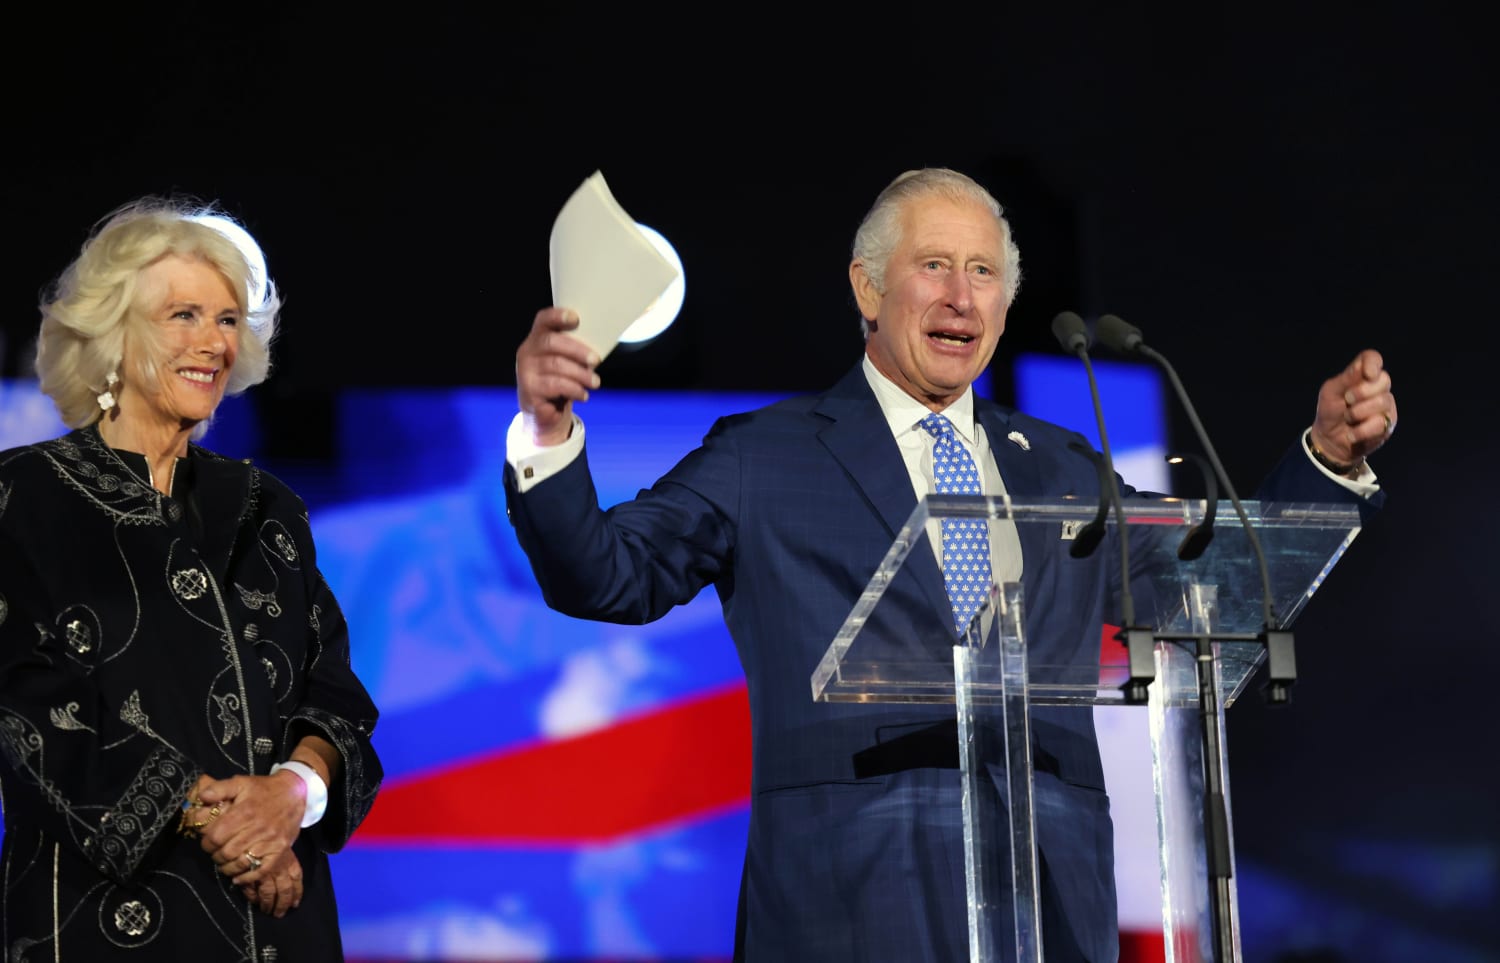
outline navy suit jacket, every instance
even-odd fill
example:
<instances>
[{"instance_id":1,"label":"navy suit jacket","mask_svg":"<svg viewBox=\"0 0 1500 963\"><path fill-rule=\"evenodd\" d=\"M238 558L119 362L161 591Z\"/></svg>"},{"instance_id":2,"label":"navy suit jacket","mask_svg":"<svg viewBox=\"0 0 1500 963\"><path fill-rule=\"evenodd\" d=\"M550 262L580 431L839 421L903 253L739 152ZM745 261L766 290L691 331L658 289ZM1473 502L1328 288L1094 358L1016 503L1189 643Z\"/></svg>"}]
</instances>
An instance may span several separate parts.
<instances>
[{"instance_id":1,"label":"navy suit jacket","mask_svg":"<svg viewBox=\"0 0 1500 963\"><path fill-rule=\"evenodd\" d=\"M754 961L940 961L968 959L960 797L951 705L816 703L811 698L810 675L917 502L907 470L861 366L857 365L829 391L718 419L701 445L637 498L603 511L598 504L585 455L520 496L508 475L508 510L548 605L574 617L629 623L648 623L714 585L745 673L752 718L751 822L740 895L735 958ZM1117 954L1112 831L1091 710L1077 707L1034 708L1035 815L1043 881L1044 944L1048 959L1113 960ZM1028 643L1038 662L1098 664L1100 631L1118 578L1118 556L1103 545L1088 558L1072 559L1063 540L1037 532L1022 533ZM1018 497L1099 496L1099 477L1092 461L1067 446L1083 436L976 397L976 410L1009 493ZM1324 477L1294 448L1258 495L1296 501L1349 501L1354 495ZM920 604L947 605L936 560L926 548L905 566L924 582ZM1026 448L1007 439L1013 430L1026 436Z\"/></svg>"}]
</instances>

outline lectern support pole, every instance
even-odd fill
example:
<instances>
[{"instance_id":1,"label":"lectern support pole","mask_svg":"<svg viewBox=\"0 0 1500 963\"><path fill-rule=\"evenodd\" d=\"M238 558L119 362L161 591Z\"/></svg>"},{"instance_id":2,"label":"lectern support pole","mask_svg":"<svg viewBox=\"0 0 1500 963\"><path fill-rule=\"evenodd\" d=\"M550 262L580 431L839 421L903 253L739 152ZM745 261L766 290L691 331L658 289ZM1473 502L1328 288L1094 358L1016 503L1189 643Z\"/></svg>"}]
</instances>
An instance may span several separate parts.
<instances>
[{"instance_id":1,"label":"lectern support pole","mask_svg":"<svg viewBox=\"0 0 1500 963\"><path fill-rule=\"evenodd\" d=\"M1202 727L1204 780L1204 840L1216 961L1227 963L1236 959L1233 925L1233 897L1231 892L1232 862L1223 768L1221 720L1213 641L1205 637L1199 637L1196 651L1199 713Z\"/></svg>"}]
</instances>

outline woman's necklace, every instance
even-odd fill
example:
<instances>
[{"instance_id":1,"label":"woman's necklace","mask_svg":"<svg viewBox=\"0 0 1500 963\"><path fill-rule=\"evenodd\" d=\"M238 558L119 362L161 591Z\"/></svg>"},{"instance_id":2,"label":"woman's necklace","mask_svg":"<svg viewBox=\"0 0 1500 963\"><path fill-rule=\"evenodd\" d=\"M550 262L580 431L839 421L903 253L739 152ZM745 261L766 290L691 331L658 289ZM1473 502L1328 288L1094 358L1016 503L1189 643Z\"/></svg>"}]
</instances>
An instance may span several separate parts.
<instances>
[{"instance_id":1,"label":"woman's necklace","mask_svg":"<svg viewBox=\"0 0 1500 963\"><path fill-rule=\"evenodd\" d=\"M165 494L170 496L175 478L175 470L177 459L174 458L169 469L168 484ZM156 488L154 477L149 459L147 458L148 480L153 490L157 489Z\"/></svg>"}]
</instances>

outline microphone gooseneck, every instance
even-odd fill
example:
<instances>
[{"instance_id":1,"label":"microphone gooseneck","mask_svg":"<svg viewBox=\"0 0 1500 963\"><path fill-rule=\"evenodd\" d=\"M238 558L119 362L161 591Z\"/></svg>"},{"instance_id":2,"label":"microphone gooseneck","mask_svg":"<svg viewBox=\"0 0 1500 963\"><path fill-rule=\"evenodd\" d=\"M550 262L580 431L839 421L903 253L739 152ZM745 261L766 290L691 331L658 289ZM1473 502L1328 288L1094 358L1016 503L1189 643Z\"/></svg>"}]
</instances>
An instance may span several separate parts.
<instances>
[{"instance_id":1,"label":"microphone gooseneck","mask_svg":"<svg viewBox=\"0 0 1500 963\"><path fill-rule=\"evenodd\" d=\"M1167 376L1214 471L1234 507L1257 560L1262 587L1263 624L1268 632L1275 630L1275 614L1268 565L1257 534L1249 520L1237 494L1175 369L1164 356L1147 345L1139 329L1112 314L1106 314L1099 319L1096 330L1100 342L1123 355L1144 357L1160 367Z\"/></svg>"},{"instance_id":2,"label":"microphone gooseneck","mask_svg":"<svg viewBox=\"0 0 1500 963\"><path fill-rule=\"evenodd\" d=\"M1100 471L1101 519L1107 504L1113 508L1118 527L1121 571L1121 613L1124 629L1134 628L1135 619L1134 601L1130 588L1130 563L1127 527L1119 492L1096 378L1088 352L1088 331L1080 315L1070 311L1058 313L1052 323L1052 330L1061 347L1081 360L1086 372L1100 439L1104 470ZM1090 532L1093 544L1085 543L1088 550L1092 550L1102 532Z\"/></svg>"},{"instance_id":3,"label":"microphone gooseneck","mask_svg":"<svg viewBox=\"0 0 1500 963\"><path fill-rule=\"evenodd\" d=\"M1166 460L1171 465L1191 464L1199 469L1205 489L1205 509L1202 521L1192 526L1180 542L1177 554L1180 560L1189 561L1199 558L1213 538L1218 499L1217 480L1212 468L1204 457L1190 453L1168 455Z\"/></svg>"}]
</instances>

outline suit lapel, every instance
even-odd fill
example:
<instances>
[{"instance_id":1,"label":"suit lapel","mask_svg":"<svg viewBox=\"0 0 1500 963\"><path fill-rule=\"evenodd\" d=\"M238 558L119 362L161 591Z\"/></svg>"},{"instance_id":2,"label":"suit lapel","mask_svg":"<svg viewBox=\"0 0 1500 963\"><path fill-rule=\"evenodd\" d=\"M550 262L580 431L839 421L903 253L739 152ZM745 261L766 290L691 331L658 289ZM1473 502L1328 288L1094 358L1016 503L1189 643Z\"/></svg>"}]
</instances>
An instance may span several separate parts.
<instances>
[{"instance_id":1,"label":"suit lapel","mask_svg":"<svg viewBox=\"0 0 1500 963\"><path fill-rule=\"evenodd\" d=\"M980 421L983 426L990 449L1009 494L1018 497L1034 497L1043 494L1041 477L1037 459L1030 450L1030 441L1011 427L1010 412L998 406L976 398Z\"/></svg>"},{"instance_id":2,"label":"suit lapel","mask_svg":"<svg viewBox=\"0 0 1500 963\"><path fill-rule=\"evenodd\" d=\"M895 440L860 367L856 368L820 399L813 411L830 422L819 433L820 439L883 520L892 539L905 523L916 505L916 496Z\"/></svg>"},{"instance_id":3,"label":"suit lapel","mask_svg":"<svg viewBox=\"0 0 1500 963\"><path fill-rule=\"evenodd\" d=\"M994 458L1009 495L1014 498L1028 500L1062 495L1054 488L1049 491L1041 469L1042 453L1035 449L1032 440L1013 426L1010 410L985 401L980 410L980 417ZM1016 529L1021 545L1023 578L1029 596L1037 598L1048 581L1061 534L1061 525L1032 521L1017 524Z\"/></svg>"},{"instance_id":4,"label":"suit lapel","mask_svg":"<svg viewBox=\"0 0 1500 963\"><path fill-rule=\"evenodd\" d=\"M899 449L885 417L859 364L854 369L818 401L813 412L829 421L818 436L834 459L841 465L853 483L883 521L892 541L916 508L916 494ZM934 548L925 538L903 563L903 570L917 578L933 611L949 611L950 604Z\"/></svg>"}]
</instances>

